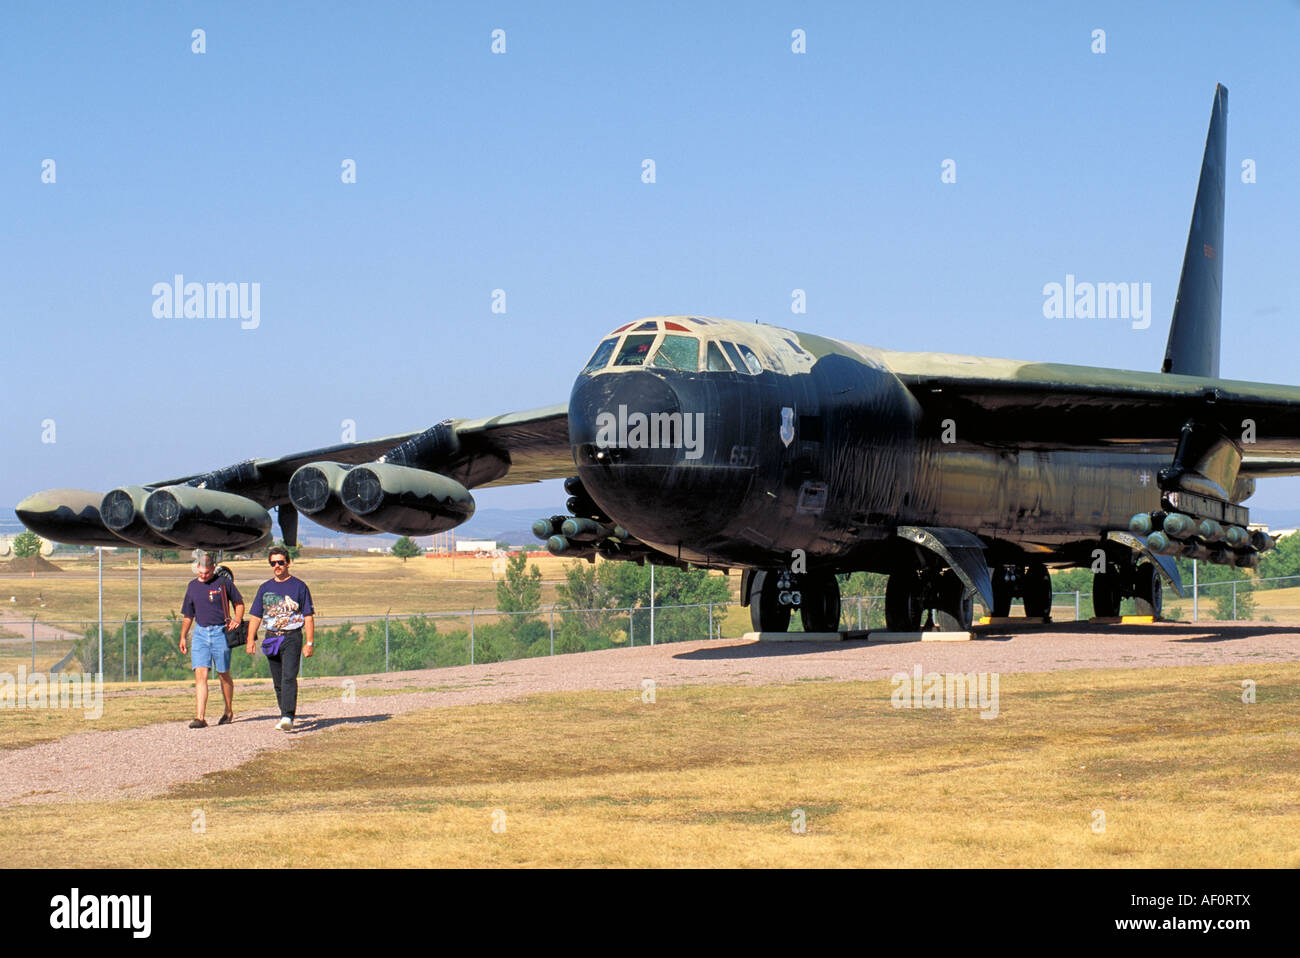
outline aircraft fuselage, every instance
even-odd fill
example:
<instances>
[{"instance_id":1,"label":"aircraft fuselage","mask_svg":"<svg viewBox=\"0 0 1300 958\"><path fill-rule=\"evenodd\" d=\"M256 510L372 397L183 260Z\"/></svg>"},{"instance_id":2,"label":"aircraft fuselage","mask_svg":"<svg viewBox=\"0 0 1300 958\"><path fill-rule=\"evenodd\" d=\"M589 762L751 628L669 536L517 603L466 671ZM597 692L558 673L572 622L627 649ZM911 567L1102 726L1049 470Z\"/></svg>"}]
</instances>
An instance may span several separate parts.
<instances>
[{"instance_id":1,"label":"aircraft fuselage","mask_svg":"<svg viewBox=\"0 0 1300 958\"><path fill-rule=\"evenodd\" d=\"M1160 507L1156 472L1169 461L1167 451L1060 451L983 446L962 442L960 422L931 422L877 349L784 330L716 321L701 336L740 339L760 358L761 372L722 369L705 371L613 366L579 375L570 399L570 438L582 482L597 504L637 538L674 557L698 563L763 567L786 562L794 549L804 549L810 564L833 569L888 569L897 527L907 525L957 527L994 541L992 558L1028 554L1047 561L1076 556L1111 530L1125 529L1132 514Z\"/></svg>"}]
</instances>

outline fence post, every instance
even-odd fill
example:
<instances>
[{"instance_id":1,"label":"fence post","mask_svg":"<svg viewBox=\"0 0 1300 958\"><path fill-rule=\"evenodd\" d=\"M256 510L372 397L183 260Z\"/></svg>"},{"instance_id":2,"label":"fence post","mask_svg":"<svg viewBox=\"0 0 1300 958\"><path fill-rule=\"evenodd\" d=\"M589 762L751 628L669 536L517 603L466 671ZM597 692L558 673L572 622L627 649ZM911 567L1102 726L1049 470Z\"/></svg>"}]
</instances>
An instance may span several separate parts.
<instances>
[{"instance_id":1,"label":"fence post","mask_svg":"<svg viewBox=\"0 0 1300 958\"><path fill-rule=\"evenodd\" d=\"M859 595L856 600L857 610L857 630L862 631L862 596Z\"/></svg>"},{"instance_id":2,"label":"fence post","mask_svg":"<svg viewBox=\"0 0 1300 958\"><path fill-rule=\"evenodd\" d=\"M1080 590L1076 590L1075 595L1076 599L1075 606L1075 621L1077 622L1080 617Z\"/></svg>"},{"instance_id":3,"label":"fence post","mask_svg":"<svg viewBox=\"0 0 1300 958\"><path fill-rule=\"evenodd\" d=\"M138 548L137 568L137 683L142 682L142 575L142 564L143 550Z\"/></svg>"},{"instance_id":4,"label":"fence post","mask_svg":"<svg viewBox=\"0 0 1300 958\"><path fill-rule=\"evenodd\" d=\"M634 637L634 608L629 607L629 646L633 648L635 644Z\"/></svg>"},{"instance_id":5,"label":"fence post","mask_svg":"<svg viewBox=\"0 0 1300 958\"><path fill-rule=\"evenodd\" d=\"M35 636L36 616L33 616L31 626L32 656L32 663L31 672L35 674L36 668L36 640Z\"/></svg>"},{"instance_id":6,"label":"fence post","mask_svg":"<svg viewBox=\"0 0 1300 958\"><path fill-rule=\"evenodd\" d=\"M554 656L554 604L553 604L549 614L550 647L550 655Z\"/></svg>"},{"instance_id":7,"label":"fence post","mask_svg":"<svg viewBox=\"0 0 1300 958\"><path fill-rule=\"evenodd\" d=\"M103 549L97 546L96 550L98 561L98 660L97 673L102 682L103 676Z\"/></svg>"},{"instance_id":8,"label":"fence post","mask_svg":"<svg viewBox=\"0 0 1300 958\"><path fill-rule=\"evenodd\" d=\"M649 606L650 614L650 621L649 625L650 633L649 645L653 647L655 643L655 630L654 626L655 620L655 566L651 563L650 588L650 602Z\"/></svg>"},{"instance_id":9,"label":"fence post","mask_svg":"<svg viewBox=\"0 0 1300 958\"><path fill-rule=\"evenodd\" d=\"M1233 607L1233 621L1237 621L1237 581L1233 580L1232 585Z\"/></svg>"},{"instance_id":10,"label":"fence post","mask_svg":"<svg viewBox=\"0 0 1300 958\"><path fill-rule=\"evenodd\" d=\"M385 619L385 673L389 672L389 616L391 612L391 606L386 610Z\"/></svg>"},{"instance_id":11,"label":"fence post","mask_svg":"<svg viewBox=\"0 0 1300 958\"><path fill-rule=\"evenodd\" d=\"M1194 559L1192 563L1193 567L1193 622L1198 622L1198 569L1197 560Z\"/></svg>"},{"instance_id":12,"label":"fence post","mask_svg":"<svg viewBox=\"0 0 1300 958\"><path fill-rule=\"evenodd\" d=\"M714 639L714 628L713 607L713 603L710 601L708 605L709 621L709 638Z\"/></svg>"},{"instance_id":13,"label":"fence post","mask_svg":"<svg viewBox=\"0 0 1300 958\"><path fill-rule=\"evenodd\" d=\"M124 615L122 635L123 645L123 661L122 665L123 671L123 683L127 682L127 633L128 617Z\"/></svg>"},{"instance_id":14,"label":"fence post","mask_svg":"<svg viewBox=\"0 0 1300 958\"><path fill-rule=\"evenodd\" d=\"M474 628L475 610L471 609L470 648L470 654L471 660L470 664L473 665L475 656L475 643Z\"/></svg>"}]
</instances>

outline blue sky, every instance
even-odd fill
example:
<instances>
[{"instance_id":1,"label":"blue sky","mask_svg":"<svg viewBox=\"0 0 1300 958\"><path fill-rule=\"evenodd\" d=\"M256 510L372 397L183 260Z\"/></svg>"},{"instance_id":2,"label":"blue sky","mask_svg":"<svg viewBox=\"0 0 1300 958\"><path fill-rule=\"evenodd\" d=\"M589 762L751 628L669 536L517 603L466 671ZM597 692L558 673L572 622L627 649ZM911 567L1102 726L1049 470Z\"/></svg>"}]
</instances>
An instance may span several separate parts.
<instances>
[{"instance_id":1,"label":"blue sky","mask_svg":"<svg viewBox=\"0 0 1300 958\"><path fill-rule=\"evenodd\" d=\"M53 485L103 489L339 442L343 420L355 420L358 439L566 400L574 376L603 332L638 316L682 312L753 319L896 349L925 349L1141 369L1159 368L1216 81L1230 87L1222 374L1234 378L1297 383L1295 305L1300 298L1299 3L1249 4L708 4L10 4L0 42L0 182L3 337L0 505ZM1042 287L1070 273L1082 280L1152 283L1153 323L1144 331L1119 320L1044 319ZM260 283L260 326L242 330L237 319L155 319L151 288L180 272L190 281ZM565 494L553 484L478 493L480 507L560 508ZM1262 483L1254 505L1300 506L1300 482ZM791 314L792 289L807 291L807 314ZM507 313L490 312L492 290L506 290ZM1240 163L1255 160L1257 183L1240 183ZM794 29L806 30L807 53L791 53ZM341 183L343 160L356 161L357 183ZM941 162L955 160L957 182L941 183ZM505 30L506 53L493 55L491 31ZM206 53L191 53L193 29L205 30ZM1093 29L1105 30L1106 53L1091 53ZM641 182L643 159L656 161L656 183ZM43 160L56 161L56 183L41 183ZM56 442L42 442L44 420L54 420Z\"/></svg>"}]
</instances>

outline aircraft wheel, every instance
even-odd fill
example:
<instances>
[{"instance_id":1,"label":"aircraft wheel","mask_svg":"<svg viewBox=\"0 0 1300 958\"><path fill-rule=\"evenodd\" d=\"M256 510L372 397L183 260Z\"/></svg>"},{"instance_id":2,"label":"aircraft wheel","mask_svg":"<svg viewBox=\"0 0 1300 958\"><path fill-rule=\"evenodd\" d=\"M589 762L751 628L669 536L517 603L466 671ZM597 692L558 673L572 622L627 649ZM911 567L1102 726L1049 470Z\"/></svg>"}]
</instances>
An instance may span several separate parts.
<instances>
[{"instance_id":1,"label":"aircraft wheel","mask_svg":"<svg viewBox=\"0 0 1300 958\"><path fill-rule=\"evenodd\" d=\"M939 593L941 603L934 608L934 624L939 631L950 632L960 632L969 631L973 623L974 595L965 595L965 586L957 576L949 570L942 575Z\"/></svg>"},{"instance_id":2,"label":"aircraft wheel","mask_svg":"<svg viewBox=\"0 0 1300 958\"><path fill-rule=\"evenodd\" d=\"M751 578L749 597L752 625L754 630L760 632L788 632L792 606L779 603L778 572L764 570L755 572Z\"/></svg>"},{"instance_id":3,"label":"aircraft wheel","mask_svg":"<svg viewBox=\"0 0 1300 958\"><path fill-rule=\"evenodd\" d=\"M885 607L886 629L892 632L916 632L920 630L924 608L922 600L922 582L915 569L891 573L886 586Z\"/></svg>"},{"instance_id":4,"label":"aircraft wheel","mask_svg":"<svg viewBox=\"0 0 1300 958\"><path fill-rule=\"evenodd\" d=\"M1094 614L1100 618L1112 618L1118 616L1122 599L1121 586L1118 575L1110 572L1094 574L1093 585L1093 600Z\"/></svg>"},{"instance_id":5,"label":"aircraft wheel","mask_svg":"<svg viewBox=\"0 0 1300 958\"><path fill-rule=\"evenodd\" d=\"M800 608L804 631L809 632L835 632L839 630L841 614L840 591L838 581L832 573L810 575L805 578L802 593L802 603Z\"/></svg>"},{"instance_id":6,"label":"aircraft wheel","mask_svg":"<svg viewBox=\"0 0 1300 958\"><path fill-rule=\"evenodd\" d=\"M993 606L989 614L994 617L1003 618L1009 615L1013 599L1014 583L1014 573L1011 569L1004 567L995 571L992 581L993 595Z\"/></svg>"},{"instance_id":7,"label":"aircraft wheel","mask_svg":"<svg viewBox=\"0 0 1300 958\"><path fill-rule=\"evenodd\" d=\"M1163 585L1158 569L1151 562L1143 562L1136 568L1136 611L1138 615L1151 615L1158 619L1161 615L1163 603Z\"/></svg>"},{"instance_id":8,"label":"aircraft wheel","mask_svg":"<svg viewBox=\"0 0 1300 958\"><path fill-rule=\"evenodd\" d=\"M1026 616L1030 618L1049 618L1051 613L1052 591L1050 574L1044 565L1039 564L1028 567L1024 587L1024 603Z\"/></svg>"}]
</instances>

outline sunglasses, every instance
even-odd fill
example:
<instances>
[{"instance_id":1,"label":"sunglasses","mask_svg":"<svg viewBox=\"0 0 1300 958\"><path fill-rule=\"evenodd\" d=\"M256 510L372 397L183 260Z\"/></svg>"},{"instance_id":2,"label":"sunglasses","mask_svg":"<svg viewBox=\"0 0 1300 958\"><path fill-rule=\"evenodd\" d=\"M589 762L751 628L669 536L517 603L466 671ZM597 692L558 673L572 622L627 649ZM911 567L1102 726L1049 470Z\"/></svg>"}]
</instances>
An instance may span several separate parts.
<instances>
[{"instance_id":1,"label":"sunglasses","mask_svg":"<svg viewBox=\"0 0 1300 958\"><path fill-rule=\"evenodd\" d=\"M274 567L275 566L287 566L288 563L287 560L269 560L269 564Z\"/></svg>"}]
</instances>

